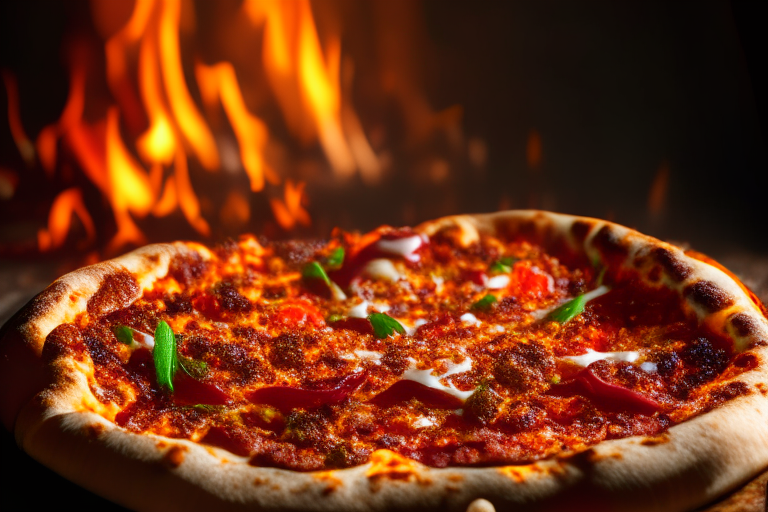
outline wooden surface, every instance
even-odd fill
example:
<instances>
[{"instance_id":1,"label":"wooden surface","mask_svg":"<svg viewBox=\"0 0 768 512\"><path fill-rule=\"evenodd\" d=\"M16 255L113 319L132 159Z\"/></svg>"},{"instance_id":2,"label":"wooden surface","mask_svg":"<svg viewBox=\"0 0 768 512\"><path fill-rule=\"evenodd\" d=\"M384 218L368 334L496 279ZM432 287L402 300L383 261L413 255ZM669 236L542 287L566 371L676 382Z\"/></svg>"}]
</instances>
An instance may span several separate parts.
<instances>
[{"instance_id":1,"label":"wooden surface","mask_svg":"<svg viewBox=\"0 0 768 512\"><path fill-rule=\"evenodd\" d=\"M2 438L0 457L3 475L0 479L0 511L39 511L43 510L124 512L128 510L106 500L65 479L37 462L17 447L11 434L0 427ZM68 269L59 263L29 263L0 261L0 326L37 293ZM711 504L696 510L695 512L768 512L766 505L766 487L768 483L768 470L742 487ZM768 257L741 252L723 255L712 255L739 276L764 302L768 303Z\"/></svg>"}]
</instances>

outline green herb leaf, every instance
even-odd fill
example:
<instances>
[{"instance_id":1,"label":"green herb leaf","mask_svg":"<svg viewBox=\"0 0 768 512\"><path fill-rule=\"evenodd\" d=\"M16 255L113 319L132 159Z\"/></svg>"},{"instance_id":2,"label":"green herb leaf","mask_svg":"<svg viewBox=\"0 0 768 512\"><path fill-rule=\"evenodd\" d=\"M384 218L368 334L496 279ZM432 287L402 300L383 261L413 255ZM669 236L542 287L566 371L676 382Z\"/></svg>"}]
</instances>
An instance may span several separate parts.
<instances>
[{"instance_id":1,"label":"green herb leaf","mask_svg":"<svg viewBox=\"0 0 768 512\"><path fill-rule=\"evenodd\" d=\"M202 412L212 413L222 411L226 408L221 405L198 404L194 404L191 408Z\"/></svg>"},{"instance_id":2,"label":"green herb leaf","mask_svg":"<svg viewBox=\"0 0 768 512\"><path fill-rule=\"evenodd\" d=\"M397 320L383 313L373 313L368 316L368 318L373 328L376 337L381 338L385 338L394 334L395 330L401 334L405 334L405 328Z\"/></svg>"},{"instance_id":3,"label":"green herb leaf","mask_svg":"<svg viewBox=\"0 0 768 512\"><path fill-rule=\"evenodd\" d=\"M507 257L503 257L491 265L490 270L493 273L499 274L510 273L514 264L518 260L515 258Z\"/></svg>"},{"instance_id":4,"label":"green herb leaf","mask_svg":"<svg viewBox=\"0 0 768 512\"><path fill-rule=\"evenodd\" d=\"M584 295L580 295L557 308L548 315L548 319L564 324L571 320L582 312L583 312L586 302Z\"/></svg>"},{"instance_id":5,"label":"green herb leaf","mask_svg":"<svg viewBox=\"0 0 768 512\"><path fill-rule=\"evenodd\" d=\"M305 279L320 279L330 286L331 281L325 271L319 263L314 261L306 265L305 265L302 271L302 277Z\"/></svg>"},{"instance_id":6,"label":"green herb leaf","mask_svg":"<svg viewBox=\"0 0 768 512\"><path fill-rule=\"evenodd\" d=\"M343 315L337 314L331 314L326 318L326 322L329 323L334 323L339 321L343 319L344 317Z\"/></svg>"},{"instance_id":7,"label":"green herb leaf","mask_svg":"<svg viewBox=\"0 0 768 512\"><path fill-rule=\"evenodd\" d=\"M326 260L326 264L327 268L334 269L340 268L343 264L345 255L345 251L343 247L337 247Z\"/></svg>"},{"instance_id":8,"label":"green herb leaf","mask_svg":"<svg viewBox=\"0 0 768 512\"><path fill-rule=\"evenodd\" d=\"M495 296L491 294L487 294L476 302L472 304L471 309L475 310L486 311L486 312L490 310L493 304L497 302L497 300Z\"/></svg>"},{"instance_id":9,"label":"green herb leaf","mask_svg":"<svg viewBox=\"0 0 768 512\"><path fill-rule=\"evenodd\" d=\"M153 352L153 356L158 384L162 387L166 387L172 392L174 391L173 384L173 378L178 366L178 362L176 356L176 343L174 333L168 324L164 321L160 321L154 333L155 343Z\"/></svg>"},{"instance_id":10,"label":"green herb leaf","mask_svg":"<svg viewBox=\"0 0 768 512\"><path fill-rule=\"evenodd\" d=\"M114 326L114 332L119 342L128 345L132 345L134 341L133 338L133 333L132 329L126 326L122 325Z\"/></svg>"},{"instance_id":11,"label":"green herb leaf","mask_svg":"<svg viewBox=\"0 0 768 512\"><path fill-rule=\"evenodd\" d=\"M184 372L191 377L199 380L203 378L207 375L208 371L207 363L189 358L177 353L177 358L179 365Z\"/></svg>"}]
</instances>

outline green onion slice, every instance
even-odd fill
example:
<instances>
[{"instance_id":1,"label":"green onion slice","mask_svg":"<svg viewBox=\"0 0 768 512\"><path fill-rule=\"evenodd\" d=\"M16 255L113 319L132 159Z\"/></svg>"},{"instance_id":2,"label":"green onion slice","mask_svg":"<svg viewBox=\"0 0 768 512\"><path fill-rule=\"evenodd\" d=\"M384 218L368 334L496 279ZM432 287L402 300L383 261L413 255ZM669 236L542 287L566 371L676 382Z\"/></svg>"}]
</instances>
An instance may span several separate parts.
<instances>
[{"instance_id":1,"label":"green onion slice","mask_svg":"<svg viewBox=\"0 0 768 512\"><path fill-rule=\"evenodd\" d=\"M124 325L119 325L114 328L114 332L119 342L120 342L126 345L132 345L134 341L133 337L133 333L132 329Z\"/></svg>"},{"instance_id":2,"label":"green onion slice","mask_svg":"<svg viewBox=\"0 0 768 512\"><path fill-rule=\"evenodd\" d=\"M510 273L514 264L517 260L516 258L507 257L503 257L495 262L490 266L490 270L492 273L501 274Z\"/></svg>"},{"instance_id":3,"label":"green onion slice","mask_svg":"<svg viewBox=\"0 0 768 512\"><path fill-rule=\"evenodd\" d=\"M343 247L337 247L326 260L326 264L327 268L334 269L340 268L343 264L345 255L345 251Z\"/></svg>"},{"instance_id":4,"label":"green onion slice","mask_svg":"<svg viewBox=\"0 0 768 512\"><path fill-rule=\"evenodd\" d=\"M153 356L158 384L162 387L168 388L172 392L174 391L173 384L173 378L177 368L178 364L176 356L176 343L174 333L168 324L164 321L160 321L154 333L155 343L153 352Z\"/></svg>"},{"instance_id":5,"label":"green onion slice","mask_svg":"<svg viewBox=\"0 0 768 512\"><path fill-rule=\"evenodd\" d=\"M553 311L548 316L548 318L561 324L565 324L584 311L584 308L587 301L585 295L582 294L562 305Z\"/></svg>"},{"instance_id":6,"label":"green onion slice","mask_svg":"<svg viewBox=\"0 0 768 512\"><path fill-rule=\"evenodd\" d=\"M471 305L471 309L475 310L486 311L486 312L490 310L493 304L497 302L497 300L495 296L491 294L486 294L486 295Z\"/></svg>"},{"instance_id":7,"label":"green onion slice","mask_svg":"<svg viewBox=\"0 0 768 512\"><path fill-rule=\"evenodd\" d=\"M377 338L385 338L394 334L395 331L401 334L405 334L406 332L402 324L393 318L383 313L371 313L368 317Z\"/></svg>"},{"instance_id":8,"label":"green onion slice","mask_svg":"<svg viewBox=\"0 0 768 512\"><path fill-rule=\"evenodd\" d=\"M319 263L314 261L306 265L305 265L302 271L302 277L306 279L320 279L330 286L331 281L325 271Z\"/></svg>"},{"instance_id":9,"label":"green onion slice","mask_svg":"<svg viewBox=\"0 0 768 512\"><path fill-rule=\"evenodd\" d=\"M193 359L187 357L177 353L177 358L180 368L189 376L198 380L203 378L207 375L208 371L207 363Z\"/></svg>"}]
</instances>

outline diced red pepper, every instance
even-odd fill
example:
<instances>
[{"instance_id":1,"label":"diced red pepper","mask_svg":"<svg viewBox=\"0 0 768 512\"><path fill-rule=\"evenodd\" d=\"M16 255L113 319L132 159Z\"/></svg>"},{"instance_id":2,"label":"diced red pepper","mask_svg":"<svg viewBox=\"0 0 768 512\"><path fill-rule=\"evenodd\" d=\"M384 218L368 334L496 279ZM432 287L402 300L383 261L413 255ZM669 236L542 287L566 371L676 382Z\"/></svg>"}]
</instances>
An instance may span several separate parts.
<instances>
[{"instance_id":1,"label":"diced red pepper","mask_svg":"<svg viewBox=\"0 0 768 512\"><path fill-rule=\"evenodd\" d=\"M554 385L549 389L548 394L555 396L567 397L578 395L585 397L600 409L611 412L623 412L636 413L644 415L651 415L660 409L660 404L654 400L630 389L607 382L594 374L590 368L585 368L561 383Z\"/></svg>"},{"instance_id":2,"label":"diced red pepper","mask_svg":"<svg viewBox=\"0 0 768 512\"><path fill-rule=\"evenodd\" d=\"M381 393L372 398L369 402L379 406L379 407L386 408L409 400L415 398L427 406L438 409L457 409L463 407L463 401L459 398L444 391L432 388L418 382L411 380L400 380Z\"/></svg>"},{"instance_id":3,"label":"diced red pepper","mask_svg":"<svg viewBox=\"0 0 768 512\"><path fill-rule=\"evenodd\" d=\"M418 252L422 250L427 243L422 237L421 244L409 254L403 255L387 251L379 245L379 241L383 240L392 241L408 238L416 236L421 236L408 229L386 232L360 248L346 259L341 269L328 273L331 280L343 288L348 287L352 280L359 275L364 266L371 260L379 258L391 258L404 259L408 261L418 261L419 257Z\"/></svg>"},{"instance_id":4,"label":"diced red pepper","mask_svg":"<svg viewBox=\"0 0 768 512\"><path fill-rule=\"evenodd\" d=\"M251 403L270 405L285 414L296 408L311 409L326 405L339 403L358 388L367 379L367 372L360 372L345 377L332 389L309 389L286 386L273 386L261 388L249 393L246 397Z\"/></svg>"},{"instance_id":5,"label":"diced red pepper","mask_svg":"<svg viewBox=\"0 0 768 512\"><path fill-rule=\"evenodd\" d=\"M223 448L239 456L248 456L255 450L255 444L253 440L246 437L240 432L229 429L219 426L215 426L210 428L206 434L201 440L202 443Z\"/></svg>"},{"instance_id":6,"label":"diced red pepper","mask_svg":"<svg viewBox=\"0 0 768 512\"><path fill-rule=\"evenodd\" d=\"M215 385L194 379L179 371L174 378L174 388L173 399L177 404L190 405L204 404L205 405L225 405L231 403L232 400L230 396Z\"/></svg>"},{"instance_id":7,"label":"diced red pepper","mask_svg":"<svg viewBox=\"0 0 768 512\"><path fill-rule=\"evenodd\" d=\"M550 277L544 271L534 268L526 261L516 262L511 273L511 283L518 288L520 293L533 297L541 297L547 295L550 291Z\"/></svg>"},{"instance_id":8,"label":"diced red pepper","mask_svg":"<svg viewBox=\"0 0 768 512\"><path fill-rule=\"evenodd\" d=\"M287 302L280 307L279 312L276 316L277 323L288 327L297 327L307 324L317 327L324 327L325 321L319 310L312 304L306 301L305 300Z\"/></svg>"},{"instance_id":9,"label":"diced red pepper","mask_svg":"<svg viewBox=\"0 0 768 512\"><path fill-rule=\"evenodd\" d=\"M469 281L479 286L486 286L488 282L488 277L487 273L481 270L472 270L466 269L461 272L461 277L462 281Z\"/></svg>"},{"instance_id":10,"label":"diced red pepper","mask_svg":"<svg viewBox=\"0 0 768 512\"><path fill-rule=\"evenodd\" d=\"M366 318L345 318L332 322L331 326L336 329L346 329L358 332L362 334L369 334L373 335L374 331L371 322Z\"/></svg>"}]
</instances>

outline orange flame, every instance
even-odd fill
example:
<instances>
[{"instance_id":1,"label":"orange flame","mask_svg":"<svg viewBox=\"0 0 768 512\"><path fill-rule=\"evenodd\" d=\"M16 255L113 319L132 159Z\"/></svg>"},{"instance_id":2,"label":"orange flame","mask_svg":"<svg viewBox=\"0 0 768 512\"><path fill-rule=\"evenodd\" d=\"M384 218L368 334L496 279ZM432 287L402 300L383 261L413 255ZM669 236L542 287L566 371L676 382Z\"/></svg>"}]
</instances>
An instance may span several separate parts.
<instances>
[{"instance_id":1,"label":"orange flame","mask_svg":"<svg viewBox=\"0 0 768 512\"><path fill-rule=\"evenodd\" d=\"M28 166L34 165L35 157L34 146L24 130L20 114L20 102L17 84L15 76L9 72L4 70L2 75L6 90L8 107L8 119L12 137L23 159Z\"/></svg>"},{"instance_id":2,"label":"orange flame","mask_svg":"<svg viewBox=\"0 0 768 512\"><path fill-rule=\"evenodd\" d=\"M286 230L290 230L294 228L297 223L306 226L311 225L311 220L309 214L301 204L306 200L304 194L305 182L299 182L295 186L291 180L287 180L285 184L284 197L284 202L276 198L270 199L270 204L274 215L279 225Z\"/></svg>"},{"instance_id":3,"label":"orange flame","mask_svg":"<svg viewBox=\"0 0 768 512\"><path fill-rule=\"evenodd\" d=\"M264 122L249 112L245 104L232 64L228 62L223 62L212 66L207 66L198 62L195 68L198 83L204 100L211 106L219 97L230 121L239 143L242 162L250 180L251 190L256 193L264 188L265 175L270 182L277 183L278 179L275 173L265 163L262 155L268 138L268 132Z\"/></svg>"},{"instance_id":4,"label":"orange flame","mask_svg":"<svg viewBox=\"0 0 768 512\"><path fill-rule=\"evenodd\" d=\"M48 229L42 229L38 231L38 246L41 251L47 251L61 246L65 241L71 225L73 215L77 216L85 228L87 237L86 244L91 243L95 238L96 233L93 221L84 204L80 189L75 187L65 190L58 195L53 203L49 214Z\"/></svg>"},{"instance_id":5,"label":"orange flame","mask_svg":"<svg viewBox=\"0 0 768 512\"><path fill-rule=\"evenodd\" d=\"M669 177L670 171L668 162L664 161L660 165L656 173L649 192L648 199L648 210L651 215L658 216L663 213L666 203L667 194L669 186Z\"/></svg>"},{"instance_id":6,"label":"orange flame","mask_svg":"<svg viewBox=\"0 0 768 512\"><path fill-rule=\"evenodd\" d=\"M181 9L181 0L165 0L161 13L159 31L160 59L167 96L172 110L178 122L179 129L204 167L209 170L217 170L219 165L219 155L213 136L194 103L185 82L179 45L179 24Z\"/></svg>"}]
</instances>

